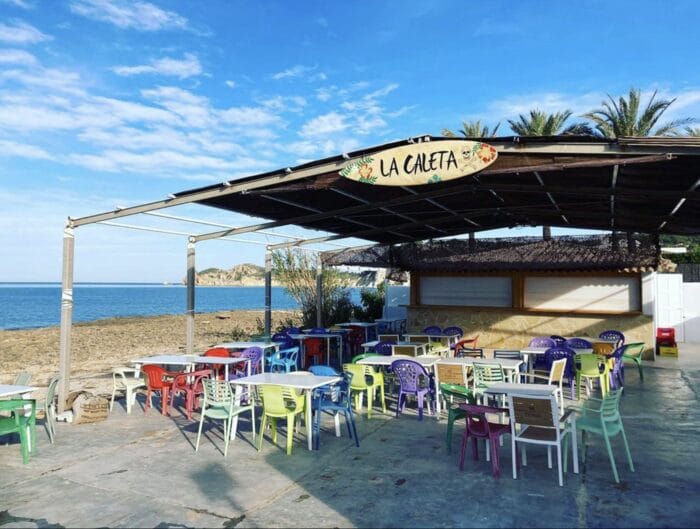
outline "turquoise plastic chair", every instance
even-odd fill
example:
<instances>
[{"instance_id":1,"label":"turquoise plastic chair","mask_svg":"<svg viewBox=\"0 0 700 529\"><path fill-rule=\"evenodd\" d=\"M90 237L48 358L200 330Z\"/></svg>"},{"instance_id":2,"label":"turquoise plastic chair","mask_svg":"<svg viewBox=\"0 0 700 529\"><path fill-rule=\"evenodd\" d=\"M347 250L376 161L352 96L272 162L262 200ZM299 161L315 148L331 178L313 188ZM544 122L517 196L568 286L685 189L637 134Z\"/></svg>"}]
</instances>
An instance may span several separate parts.
<instances>
[{"instance_id":1,"label":"turquoise plastic chair","mask_svg":"<svg viewBox=\"0 0 700 529\"><path fill-rule=\"evenodd\" d=\"M642 342L632 343L624 345L623 360L631 360L637 365L639 372L640 378L643 382L643 376L642 355L646 345Z\"/></svg>"},{"instance_id":2,"label":"turquoise plastic chair","mask_svg":"<svg viewBox=\"0 0 700 529\"><path fill-rule=\"evenodd\" d=\"M283 370L288 373L292 370L297 371L298 369L299 346L278 350L270 357L269 364L269 371L271 372Z\"/></svg>"},{"instance_id":3,"label":"turquoise plastic chair","mask_svg":"<svg viewBox=\"0 0 700 529\"><path fill-rule=\"evenodd\" d=\"M582 438L583 452L582 459L585 463L586 453L586 433L589 432L603 436L616 483L619 483L619 477L611 444L610 439L620 434L622 438L627 458L631 471L635 471L629 447L619 411L619 404L622 393L622 388L609 392L603 400L592 398L586 400L582 406L572 408L581 415L576 421L576 429L582 431Z\"/></svg>"},{"instance_id":4,"label":"turquoise plastic chair","mask_svg":"<svg viewBox=\"0 0 700 529\"><path fill-rule=\"evenodd\" d=\"M28 463L29 455L36 452L36 437L35 433L36 415L36 399L9 399L7 400L0 400L0 412L10 412L9 416L0 416L0 435L19 433L22 457L24 465ZM31 410L26 409L25 406L31 406Z\"/></svg>"}]
</instances>

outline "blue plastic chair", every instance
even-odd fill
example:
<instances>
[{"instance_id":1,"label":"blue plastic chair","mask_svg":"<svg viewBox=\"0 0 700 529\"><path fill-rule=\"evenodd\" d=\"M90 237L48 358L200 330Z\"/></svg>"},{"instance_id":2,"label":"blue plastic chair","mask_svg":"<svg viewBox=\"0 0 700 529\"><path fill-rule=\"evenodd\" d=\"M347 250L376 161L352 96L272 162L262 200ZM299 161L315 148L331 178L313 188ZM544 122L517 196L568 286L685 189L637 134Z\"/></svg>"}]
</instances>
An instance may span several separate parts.
<instances>
[{"instance_id":1,"label":"blue plastic chair","mask_svg":"<svg viewBox=\"0 0 700 529\"><path fill-rule=\"evenodd\" d=\"M396 343L392 341L380 341L373 348L375 353L381 355L388 356L392 355L393 350L392 346Z\"/></svg>"},{"instance_id":2,"label":"blue plastic chair","mask_svg":"<svg viewBox=\"0 0 700 529\"><path fill-rule=\"evenodd\" d=\"M288 373L292 370L297 371L298 369L297 362L298 364L299 346L295 346L285 349L281 349L277 351L271 356L269 366L270 372L281 371L283 370Z\"/></svg>"},{"instance_id":3,"label":"blue plastic chair","mask_svg":"<svg viewBox=\"0 0 700 529\"><path fill-rule=\"evenodd\" d=\"M328 330L326 328L318 327L314 327L308 331L308 334L328 334Z\"/></svg>"},{"instance_id":4,"label":"blue plastic chair","mask_svg":"<svg viewBox=\"0 0 700 529\"><path fill-rule=\"evenodd\" d=\"M570 386L571 396L571 400L576 400L575 395L575 383L574 358L576 354L572 348L565 346L557 346L546 349L544 356L544 360L547 372L551 371L552 363L556 360L564 358L567 360L564 371L564 375L568 380Z\"/></svg>"},{"instance_id":5,"label":"blue plastic chair","mask_svg":"<svg viewBox=\"0 0 700 529\"><path fill-rule=\"evenodd\" d=\"M614 347L616 349L623 346L625 341L625 337L623 333L619 331L615 330L607 330L600 333L599 336L600 339L611 340L613 339L616 340Z\"/></svg>"},{"instance_id":6,"label":"blue plastic chair","mask_svg":"<svg viewBox=\"0 0 700 529\"><path fill-rule=\"evenodd\" d=\"M423 329L423 333L425 334L434 335L442 335L442 330L439 326L433 325L432 325Z\"/></svg>"},{"instance_id":7,"label":"blue plastic chair","mask_svg":"<svg viewBox=\"0 0 700 529\"><path fill-rule=\"evenodd\" d=\"M564 346L573 349L592 349L592 343L586 339L580 338L573 338L566 340Z\"/></svg>"},{"instance_id":8,"label":"blue plastic chair","mask_svg":"<svg viewBox=\"0 0 700 529\"><path fill-rule=\"evenodd\" d=\"M337 383L332 386L333 391L317 393L312 399L312 408L316 413L313 426L315 449L319 450L320 440L320 425L322 413L329 413L335 415L343 412L350 437L354 438L356 446L359 447L359 439L357 432L352 409L352 403L350 387L353 375L347 371L342 373L343 380ZM311 366L314 368L328 368L328 366Z\"/></svg>"},{"instance_id":9,"label":"blue plastic chair","mask_svg":"<svg viewBox=\"0 0 700 529\"><path fill-rule=\"evenodd\" d=\"M536 336L529 341L528 347L544 348L548 348L563 344L558 344L554 338L545 336ZM532 364L532 368L538 370L542 370L549 369L546 364L542 355L536 355Z\"/></svg>"}]
</instances>

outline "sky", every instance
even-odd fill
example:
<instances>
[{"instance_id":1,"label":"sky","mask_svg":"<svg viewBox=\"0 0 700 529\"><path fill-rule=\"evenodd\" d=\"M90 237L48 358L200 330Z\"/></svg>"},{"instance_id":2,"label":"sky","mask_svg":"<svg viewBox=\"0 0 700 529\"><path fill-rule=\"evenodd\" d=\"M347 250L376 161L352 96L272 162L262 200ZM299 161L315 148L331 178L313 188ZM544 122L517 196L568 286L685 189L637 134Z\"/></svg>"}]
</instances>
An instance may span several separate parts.
<instances>
[{"instance_id":1,"label":"sky","mask_svg":"<svg viewBox=\"0 0 700 529\"><path fill-rule=\"evenodd\" d=\"M641 89L645 103L655 90L658 98L677 99L663 118L700 117L700 69L698 65L700 1L498 1L477 3L464 1L330 1L0 0L0 231L3 237L0 264L0 282L61 280L63 228L68 216L75 218L162 199L169 194L424 134L439 135L444 128L459 129L462 121L480 120L491 127L500 122L499 134L511 135L507 120L536 108L550 113L571 109L574 123L582 113L598 108L607 97L627 95L631 87ZM75 281L180 282L186 271L186 237L96 225L75 229ZM265 244L286 240L272 235L244 236L257 244L211 241L197 244L197 268L227 268L243 262L263 264ZM182 206L162 213L233 226L252 224L257 220L198 206ZM192 234L215 231L219 228L154 217L125 218L118 222ZM538 229L516 229L487 234L501 236L540 234ZM287 228L276 231L301 237L316 234Z\"/></svg>"}]
</instances>

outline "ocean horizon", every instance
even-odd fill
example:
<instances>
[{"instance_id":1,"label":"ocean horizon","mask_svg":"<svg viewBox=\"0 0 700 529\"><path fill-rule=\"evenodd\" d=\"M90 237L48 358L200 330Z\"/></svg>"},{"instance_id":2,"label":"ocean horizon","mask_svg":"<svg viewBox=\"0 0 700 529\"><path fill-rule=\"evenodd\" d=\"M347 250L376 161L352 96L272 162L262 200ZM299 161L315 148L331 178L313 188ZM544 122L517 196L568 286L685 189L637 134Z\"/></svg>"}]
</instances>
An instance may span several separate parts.
<instances>
[{"instance_id":1,"label":"ocean horizon","mask_svg":"<svg viewBox=\"0 0 700 529\"><path fill-rule=\"evenodd\" d=\"M100 282L75 282L73 288L74 307L73 312L73 322L86 322L118 317L140 317L170 314L184 314L186 310L186 286L181 284ZM60 322L61 298L61 282L0 282L0 330L17 330L58 326ZM195 286L195 309L197 313L208 313L231 310L265 310L264 286ZM284 287L272 286L272 310L296 310L299 304L286 292ZM352 303L360 304L359 288L350 288Z\"/></svg>"}]
</instances>

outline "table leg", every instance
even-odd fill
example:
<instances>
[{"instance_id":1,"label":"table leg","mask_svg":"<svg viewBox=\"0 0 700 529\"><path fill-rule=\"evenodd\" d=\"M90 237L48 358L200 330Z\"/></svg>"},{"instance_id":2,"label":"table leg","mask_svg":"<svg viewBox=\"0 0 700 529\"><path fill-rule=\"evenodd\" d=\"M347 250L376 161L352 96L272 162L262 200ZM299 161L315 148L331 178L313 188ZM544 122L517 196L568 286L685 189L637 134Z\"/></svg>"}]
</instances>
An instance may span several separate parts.
<instances>
[{"instance_id":1,"label":"table leg","mask_svg":"<svg viewBox=\"0 0 700 529\"><path fill-rule=\"evenodd\" d=\"M330 366L330 337L327 337L327 366Z\"/></svg>"},{"instance_id":2,"label":"table leg","mask_svg":"<svg viewBox=\"0 0 700 529\"><path fill-rule=\"evenodd\" d=\"M311 396L313 391L309 390L306 390L306 415L305 419L307 434L308 449L311 451L313 450L313 444L312 435L313 431L312 424L312 408L311 410L312 402Z\"/></svg>"},{"instance_id":3,"label":"table leg","mask_svg":"<svg viewBox=\"0 0 700 529\"><path fill-rule=\"evenodd\" d=\"M433 368L435 389L435 400L436 420L440 421L441 409L440 402L441 402L439 386L439 382L438 371L436 368Z\"/></svg>"}]
</instances>

